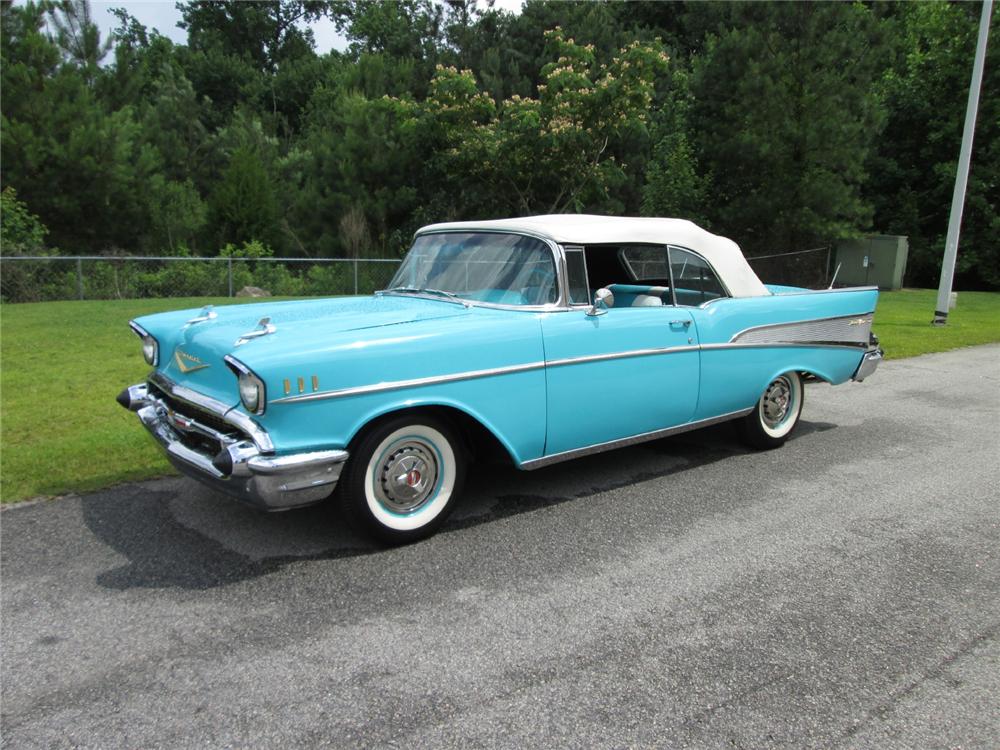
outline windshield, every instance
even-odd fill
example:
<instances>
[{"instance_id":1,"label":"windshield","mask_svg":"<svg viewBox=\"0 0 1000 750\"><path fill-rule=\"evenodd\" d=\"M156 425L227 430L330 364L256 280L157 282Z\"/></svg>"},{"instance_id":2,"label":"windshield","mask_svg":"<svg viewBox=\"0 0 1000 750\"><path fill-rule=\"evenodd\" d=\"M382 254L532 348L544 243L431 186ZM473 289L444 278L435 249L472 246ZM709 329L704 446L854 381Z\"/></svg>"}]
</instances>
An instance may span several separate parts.
<instances>
[{"instance_id":1,"label":"windshield","mask_svg":"<svg viewBox=\"0 0 1000 750\"><path fill-rule=\"evenodd\" d=\"M430 293L456 297L463 300L510 305L542 305L556 302L558 298L554 261L550 248L540 240L525 236L479 232L430 234L418 237L386 291L401 293Z\"/></svg>"}]
</instances>

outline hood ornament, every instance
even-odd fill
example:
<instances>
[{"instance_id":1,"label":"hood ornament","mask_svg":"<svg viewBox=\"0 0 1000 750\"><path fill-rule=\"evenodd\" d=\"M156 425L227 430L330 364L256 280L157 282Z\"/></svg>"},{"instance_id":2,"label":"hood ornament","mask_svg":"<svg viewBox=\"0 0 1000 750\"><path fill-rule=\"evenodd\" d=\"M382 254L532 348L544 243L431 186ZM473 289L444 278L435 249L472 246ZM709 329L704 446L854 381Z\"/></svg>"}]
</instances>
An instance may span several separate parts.
<instances>
[{"instance_id":1,"label":"hood ornament","mask_svg":"<svg viewBox=\"0 0 1000 750\"><path fill-rule=\"evenodd\" d=\"M218 317L218 315L213 309L213 305L206 305L196 317L192 318L185 323L185 327L198 324L199 323L212 320Z\"/></svg>"},{"instance_id":2,"label":"hood ornament","mask_svg":"<svg viewBox=\"0 0 1000 750\"><path fill-rule=\"evenodd\" d=\"M276 328L270 321L270 317L264 317L259 320L256 329L242 335L235 341L234 346L240 346L255 338L257 338L271 334L275 332Z\"/></svg>"}]
</instances>

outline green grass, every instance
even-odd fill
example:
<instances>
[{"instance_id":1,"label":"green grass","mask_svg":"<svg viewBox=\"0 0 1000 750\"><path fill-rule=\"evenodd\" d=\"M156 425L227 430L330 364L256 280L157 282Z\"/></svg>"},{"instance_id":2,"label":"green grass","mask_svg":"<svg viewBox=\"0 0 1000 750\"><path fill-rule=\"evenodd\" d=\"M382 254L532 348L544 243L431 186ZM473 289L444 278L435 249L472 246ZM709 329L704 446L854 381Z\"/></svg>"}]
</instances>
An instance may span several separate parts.
<instances>
[{"instance_id":1,"label":"green grass","mask_svg":"<svg viewBox=\"0 0 1000 750\"><path fill-rule=\"evenodd\" d=\"M959 292L957 307L949 313L947 326L937 327L929 325L934 316L937 292L933 290L904 289L900 291L880 293L873 326L888 359L895 359L1000 341L1000 293L982 292Z\"/></svg>"},{"instance_id":2,"label":"green grass","mask_svg":"<svg viewBox=\"0 0 1000 750\"><path fill-rule=\"evenodd\" d=\"M0 499L6 503L36 496L88 491L129 480L139 480L169 473L173 471L132 415L124 410L113 399L124 386L141 381L148 370L141 357L138 340L127 327L127 320L145 314L212 303L225 305L234 299L189 299L59 302L0 306ZM945 328L931 327L936 293L925 289L881 294L874 326L890 359L1000 341L1000 294L962 292Z\"/></svg>"},{"instance_id":3,"label":"green grass","mask_svg":"<svg viewBox=\"0 0 1000 750\"><path fill-rule=\"evenodd\" d=\"M172 469L132 415L117 404L114 398L124 386L142 381L149 369L140 354L139 341L126 324L138 315L210 304L229 304L235 299L177 299L50 302L0 305L0 499L3 503L34 497L92 490L124 481L143 479L171 473Z\"/></svg>"}]
</instances>

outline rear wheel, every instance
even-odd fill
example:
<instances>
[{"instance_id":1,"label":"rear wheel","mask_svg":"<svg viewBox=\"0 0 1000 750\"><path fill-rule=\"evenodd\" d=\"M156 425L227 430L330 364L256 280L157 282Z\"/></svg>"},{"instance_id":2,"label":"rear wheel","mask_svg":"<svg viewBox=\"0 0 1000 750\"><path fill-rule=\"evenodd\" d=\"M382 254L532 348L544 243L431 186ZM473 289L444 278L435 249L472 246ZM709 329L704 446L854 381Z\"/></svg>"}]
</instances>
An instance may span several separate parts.
<instances>
[{"instance_id":1,"label":"rear wheel","mask_svg":"<svg viewBox=\"0 0 1000 750\"><path fill-rule=\"evenodd\" d=\"M768 385L753 411L738 422L741 435L750 446L759 449L772 449L781 446L788 438L798 423L804 400L804 391L801 376L796 372L788 372L779 376Z\"/></svg>"},{"instance_id":2,"label":"rear wheel","mask_svg":"<svg viewBox=\"0 0 1000 750\"><path fill-rule=\"evenodd\" d=\"M454 430L447 424L431 417L419 416L401 416L378 424L363 435L354 450L337 487L339 504L353 524L362 531L384 543L399 544L418 540L430 535L443 523L451 511L464 479L465 456Z\"/></svg>"}]
</instances>

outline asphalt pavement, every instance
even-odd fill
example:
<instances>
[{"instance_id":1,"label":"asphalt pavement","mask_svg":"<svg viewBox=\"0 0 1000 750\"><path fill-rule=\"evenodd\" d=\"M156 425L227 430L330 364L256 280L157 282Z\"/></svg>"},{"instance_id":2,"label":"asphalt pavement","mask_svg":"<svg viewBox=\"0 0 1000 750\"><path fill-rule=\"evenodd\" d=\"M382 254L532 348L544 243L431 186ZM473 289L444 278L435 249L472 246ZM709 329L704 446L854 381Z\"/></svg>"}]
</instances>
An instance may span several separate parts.
<instances>
[{"instance_id":1,"label":"asphalt pavement","mask_svg":"<svg viewBox=\"0 0 1000 750\"><path fill-rule=\"evenodd\" d=\"M325 506L281 515L261 515L177 477L5 510L0 516L0 733L4 747L182 748L187 747L389 747L998 748L1000 735L1000 345L886 363L865 384L809 385L800 430L780 451L749 453L726 425L527 473L499 467L473 471L466 500L441 534L420 544L388 550L374 548L347 532Z\"/></svg>"}]
</instances>

